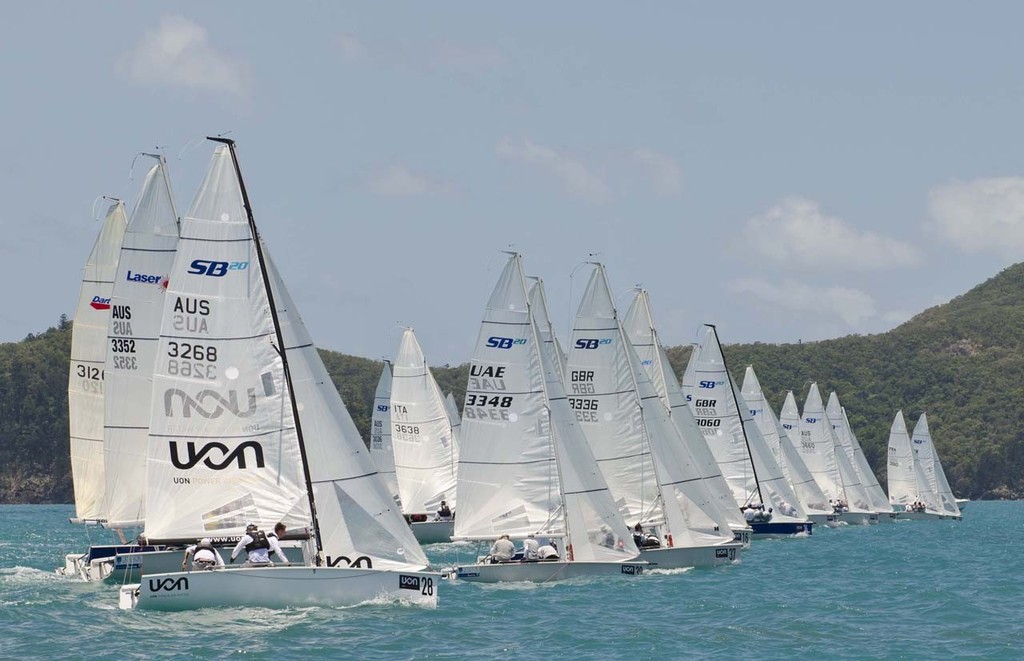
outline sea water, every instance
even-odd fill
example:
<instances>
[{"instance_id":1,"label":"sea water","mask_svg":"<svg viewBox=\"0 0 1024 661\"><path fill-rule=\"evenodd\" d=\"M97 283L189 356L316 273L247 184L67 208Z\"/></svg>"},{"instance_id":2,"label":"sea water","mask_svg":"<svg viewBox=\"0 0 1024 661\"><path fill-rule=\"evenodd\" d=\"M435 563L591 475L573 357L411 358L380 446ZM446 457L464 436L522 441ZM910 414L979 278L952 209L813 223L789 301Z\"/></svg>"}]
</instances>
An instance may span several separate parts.
<instances>
[{"instance_id":1,"label":"sea water","mask_svg":"<svg viewBox=\"0 0 1024 661\"><path fill-rule=\"evenodd\" d=\"M710 657L791 658L946 658L952 656L1024 658L1024 583L1021 556L1024 539L1024 502L971 502L962 522L938 521L816 530L811 538L755 541L740 563L725 567L632 577L596 578L544 585L441 583L437 609L391 604L372 604L349 608L309 608L282 610L239 608L173 613L119 611L116 586L55 576L65 553L85 550L89 539L82 527L69 524L70 506L0 506L0 658L224 657L404 659L519 658L542 659L591 658L645 659ZM476 552L468 546L451 544L426 549L437 566L472 560ZM93 541L108 543L104 531L92 530Z\"/></svg>"}]
</instances>

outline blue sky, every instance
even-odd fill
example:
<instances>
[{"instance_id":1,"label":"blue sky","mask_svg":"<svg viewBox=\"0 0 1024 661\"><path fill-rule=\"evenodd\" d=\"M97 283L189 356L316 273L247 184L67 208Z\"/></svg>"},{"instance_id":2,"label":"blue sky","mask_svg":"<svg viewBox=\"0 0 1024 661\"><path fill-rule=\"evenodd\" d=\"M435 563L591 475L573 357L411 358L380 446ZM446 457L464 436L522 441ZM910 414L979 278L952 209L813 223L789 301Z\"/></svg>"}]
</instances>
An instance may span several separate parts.
<instances>
[{"instance_id":1,"label":"blue sky","mask_svg":"<svg viewBox=\"0 0 1024 661\"><path fill-rule=\"evenodd\" d=\"M694 342L700 323L718 323L723 342L790 342L885 331L932 305L945 302L1019 260L1024 247L1024 131L1024 41L1018 38L1024 7L1013 3L728 3L433 3L37 3L7 5L0 27L0 194L0 260L12 303L0 309L0 341L16 340L74 312L82 266L100 224L92 216L95 198L105 194L135 200L143 167L128 176L135 153L164 146L181 212L186 211L213 149L199 138L228 131L236 139L257 222L318 345L372 358L394 355L400 340L399 324L413 325L431 364L468 361L484 304L504 261L500 251L514 244L529 271L546 279L554 322L564 336L587 273L569 274L593 252L604 262L622 307L636 282L649 289L663 342Z\"/></svg>"}]
</instances>

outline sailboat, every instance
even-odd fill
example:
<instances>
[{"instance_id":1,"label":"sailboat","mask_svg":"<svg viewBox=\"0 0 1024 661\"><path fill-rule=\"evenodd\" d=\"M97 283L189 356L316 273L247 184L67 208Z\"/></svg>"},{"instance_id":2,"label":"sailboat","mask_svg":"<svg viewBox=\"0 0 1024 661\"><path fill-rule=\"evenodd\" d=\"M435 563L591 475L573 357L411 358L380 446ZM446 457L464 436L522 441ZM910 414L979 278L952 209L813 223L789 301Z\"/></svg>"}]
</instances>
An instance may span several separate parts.
<instances>
[{"instance_id":1,"label":"sailboat","mask_svg":"<svg viewBox=\"0 0 1024 661\"><path fill-rule=\"evenodd\" d=\"M113 198L100 231L85 265L79 299L72 327L72 342L68 388L70 454L76 513L70 522L89 526L98 525L105 520L104 497L106 482L104 471L104 417L105 363L108 344L107 338L113 288L121 247L127 224L127 215L122 201ZM119 551L135 549L121 536L121 544L92 544L86 552L66 554L63 567L57 567L57 574L80 577L86 580L99 577L95 565L109 560Z\"/></svg>"},{"instance_id":2,"label":"sailboat","mask_svg":"<svg viewBox=\"0 0 1024 661\"><path fill-rule=\"evenodd\" d=\"M934 493L939 510L949 518L960 519L962 515L956 500L953 495L932 440L926 413L922 413L914 427L911 437L911 445L915 454L915 461L920 464L927 479L930 490Z\"/></svg>"},{"instance_id":3,"label":"sailboat","mask_svg":"<svg viewBox=\"0 0 1024 661\"><path fill-rule=\"evenodd\" d=\"M788 430L799 429L800 417L792 392L788 393L781 413L783 417L778 419L767 401L753 367L747 366L741 388L741 392L760 431L809 520L820 525L828 525L839 520L827 503L827 500L808 470L790 436Z\"/></svg>"},{"instance_id":4,"label":"sailboat","mask_svg":"<svg viewBox=\"0 0 1024 661\"><path fill-rule=\"evenodd\" d=\"M152 543L185 543L207 536L220 543L238 540L249 522L267 530L279 521L308 538L301 563L145 575L141 583L121 586L120 608L179 610L221 606L348 606L382 598L436 605L438 574L424 572L427 560L384 485L258 233L231 139L211 138L220 145L191 208L181 225L181 242L171 270L154 371L148 458L145 538Z\"/></svg>"},{"instance_id":5,"label":"sailboat","mask_svg":"<svg viewBox=\"0 0 1024 661\"><path fill-rule=\"evenodd\" d=\"M373 409L371 419L370 442L370 454L378 471L385 483L395 502L400 504L400 499L397 479L394 462L394 454L391 438L391 409L392 365L386 359L375 392Z\"/></svg>"},{"instance_id":6,"label":"sailboat","mask_svg":"<svg viewBox=\"0 0 1024 661\"><path fill-rule=\"evenodd\" d=\"M803 408L800 430L800 441L802 455L810 471L842 522L865 525L878 523L878 514L872 508L870 499L860 483L848 456L834 432L832 424L825 410L817 383L812 383Z\"/></svg>"},{"instance_id":7,"label":"sailboat","mask_svg":"<svg viewBox=\"0 0 1024 661\"><path fill-rule=\"evenodd\" d=\"M443 395L428 367L412 327L404 331L399 351L394 363L390 403L392 430L391 438L401 506L418 541L422 544L449 542L454 525L452 517L437 514L442 501L454 512L457 504L456 484L459 455L459 441L455 434Z\"/></svg>"},{"instance_id":8,"label":"sailboat","mask_svg":"<svg viewBox=\"0 0 1024 661\"><path fill-rule=\"evenodd\" d=\"M700 427L729 485L738 507L745 509L755 537L773 537L811 534L813 523L807 517L774 456L765 441L727 367L716 328L706 324L702 340L691 356L691 367L683 389L688 388L689 403Z\"/></svg>"},{"instance_id":9,"label":"sailboat","mask_svg":"<svg viewBox=\"0 0 1024 661\"><path fill-rule=\"evenodd\" d=\"M711 567L737 560L742 544L735 541L728 519L707 489L694 460L619 321L603 265L595 264L576 316L568 364L569 403L579 421L600 468L628 523L639 525L634 533L641 542L641 558L660 568Z\"/></svg>"},{"instance_id":10,"label":"sailboat","mask_svg":"<svg viewBox=\"0 0 1024 661\"><path fill-rule=\"evenodd\" d=\"M835 433L853 468L858 480L864 489L869 501L871 509L877 513L879 522L893 523L896 518L895 513L865 457L861 446L850 424L845 408L839 402L838 396L833 390L829 396L826 412Z\"/></svg>"},{"instance_id":11,"label":"sailboat","mask_svg":"<svg viewBox=\"0 0 1024 661\"><path fill-rule=\"evenodd\" d=\"M503 535L522 540L532 536L557 548L560 556L553 560L506 562L490 562L486 556L452 570L457 579L482 582L545 582L595 574L635 576L643 572L647 563L638 560L638 552L569 405L555 361L545 348L530 305L519 253L512 253L487 303L473 357L463 412L463 433L458 474L459 508L453 540L491 541Z\"/></svg>"},{"instance_id":12,"label":"sailboat","mask_svg":"<svg viewBox=\"0 0 1024 661\"><path fill-rule=\"evenodd\" d=\"M694 462L700 476L713 501L717 502L719 510L726 519L736 541L740 541L744 548L749 548L752 530L743 517L733 498L732 493L695 419L665 351L658 338L648 293L645 289L637 288L633 299L622 324L634 348L664 405L668 407L670 416Z\"/></svg>"}]
</instances>

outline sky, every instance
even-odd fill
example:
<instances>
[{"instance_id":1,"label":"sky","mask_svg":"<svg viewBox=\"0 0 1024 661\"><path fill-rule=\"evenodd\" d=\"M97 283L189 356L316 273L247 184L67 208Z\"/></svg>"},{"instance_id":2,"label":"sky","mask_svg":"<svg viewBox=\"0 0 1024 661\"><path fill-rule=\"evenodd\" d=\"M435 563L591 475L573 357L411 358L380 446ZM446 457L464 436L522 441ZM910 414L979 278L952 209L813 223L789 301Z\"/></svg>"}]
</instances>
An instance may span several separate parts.
<instances>
[{"instance_id":1,"label":"sky","mask_svg":"<svg viewBox=\"0 0 1024 661\"><path fill-rule=\"evenodd\" d=\"M526 270L545 279L554 324L564 340L594 259L604 262L623 315L634 285L648 288L663 344L693 343L702 322L717 324L723 342L792 342L882 332L991 278L1024 254L1024 71L1024 4L995 2L741 3L653 2L479 3L43 2L6 4L0 27L0 261L9 303L0 309L0 341L16 341L74 313L84 262L99 229L103 194L135 201L145 173L135 154L160 147L168 160L180 214L186 212L214 148L203 136L224 133L235 139L258 226L318 346L376 359L396 354L403 326L413 326L431 365L469 361L484 307L510 248L523 253Z\"/></svg>"}]
</instances>

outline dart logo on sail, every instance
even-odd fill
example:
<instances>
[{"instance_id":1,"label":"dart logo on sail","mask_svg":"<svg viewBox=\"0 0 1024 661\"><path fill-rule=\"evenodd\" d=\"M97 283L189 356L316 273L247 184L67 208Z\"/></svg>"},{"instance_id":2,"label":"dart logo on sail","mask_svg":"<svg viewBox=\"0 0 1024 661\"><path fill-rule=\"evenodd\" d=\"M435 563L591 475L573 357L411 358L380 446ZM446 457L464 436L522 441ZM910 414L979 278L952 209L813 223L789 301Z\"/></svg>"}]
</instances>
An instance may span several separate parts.
<instances>
[{"instance_id":1,"label":"dart logo on sail","mask_svg":"<svg viewBox=\"0 0 1024 661\"><path fill-rule=\"evenodd\" d=\"M107 310L110 308L111 298L105 298L98 296L94 296L89 306L96 310Z\"/></svg>"}]
</instances>

